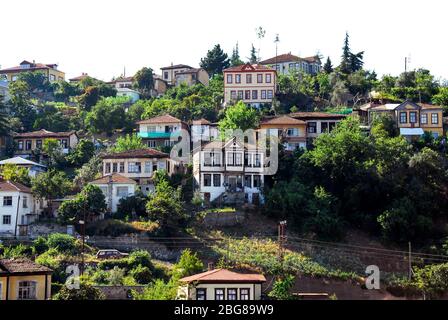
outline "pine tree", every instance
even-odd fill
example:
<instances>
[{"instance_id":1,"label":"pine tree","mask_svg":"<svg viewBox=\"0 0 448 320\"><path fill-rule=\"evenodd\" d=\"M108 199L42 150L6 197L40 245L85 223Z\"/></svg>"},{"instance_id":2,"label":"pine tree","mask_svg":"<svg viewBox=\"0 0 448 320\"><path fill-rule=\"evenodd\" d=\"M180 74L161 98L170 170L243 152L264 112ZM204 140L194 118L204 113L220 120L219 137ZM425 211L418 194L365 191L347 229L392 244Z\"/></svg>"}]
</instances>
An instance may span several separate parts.
<instances>
[{"instance_id":1,"label":"pine tree","mask_svg":"<svg viewBox=\"0 0 448 320\"><path fill-rule=\"evenodd\" d=\"M351 66L351 53L349 45L349 35L347 32L346 35L344 42L342 58L341 63L339 68L342 73L349 74L351 71L350 64Z\"/></svg>"},{"instance_id":2,"label":"pine tree","mask_svg":"<svg viewBox=\"0 0 448 320\"><path fill-rule=\"evenodd\" d=\"M223 69L230 67L230 62L226 53L225 54L218 43L213 49L208 51L206 57L201 58L200 66L204 69L209 73L210 77L217 74L222 74Z\"/></svg>"},{"instance_id":3,"label":"pine tree","mask_svg":"<svg viewBox=\"0 0 448 320\"><path fill-rule=\"evenodd\" d=\"M349 35L347 32L346 35L344 42L342 58L341 63L339 67L340 71L345 74L350 74L359 70L362 69L364 63L363 60L364 51L359 52L355 54L352 53L350 49L349 42Z\"/></svg>"},{"instance_id":4,"label":"pine tree","mask_svg":"<svg viewBox=\"0 0 448 320\"><path fill-rule=\"evenodd\" d=\"M256 64L258 62L256 50L253 44L252 45L252 46L250 54L249 63L254 64Z\"/></svg>"},{"instance_id":5,"label":"pine tree","mask_svg":"<svg viewBox=\"0 0 448 320\"><path fill-rule=\"evenodd\" d=\"M232 55L230 61L230 65L233 66L238 66L244 64L244 62L240 59L239 50L239 46L237 41L236 46L233 50Z\"/></svg>"},{"instance_id":6,"label":"pine tree","mask_svg":"<svg viewBox=\"0 0 448 320\"><path fill-rule=\"evenodd\" d=\"M326 63L324 65L323 69L325 73L329 74L333 72L333 68L332 63L330 57L327 57Z\"/></svg>"}]
</instances>

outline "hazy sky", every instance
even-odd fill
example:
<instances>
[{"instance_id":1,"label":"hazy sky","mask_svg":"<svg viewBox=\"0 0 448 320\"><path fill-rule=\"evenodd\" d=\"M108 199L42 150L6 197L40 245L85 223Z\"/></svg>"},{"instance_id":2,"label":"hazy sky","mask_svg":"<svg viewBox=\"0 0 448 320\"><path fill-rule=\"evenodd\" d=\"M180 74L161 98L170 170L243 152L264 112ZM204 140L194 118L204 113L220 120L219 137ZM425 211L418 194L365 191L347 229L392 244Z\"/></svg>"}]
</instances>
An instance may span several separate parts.
<instances>
[{"instance_id":1,"label":"hazy sky","mask_svg":"<svg viewBox=\"0 0 448 320\"><path fill-rule=\"evenodd\" d=\"M318 51L325 57L329 55L335 64L339 62L345 31L350 33L352 51L365 51L365 67L381 74L386 73L397 74L404 71L404 57L411 55L410 68L428 68L438 77L448 78L448 26L447 22L448 2L444 0L407 1L403 0L326 0L317 1L283 0L154 0L1 0L0 5L2 32L0 38L0 65L4 68L14 66L25 59L45 63L58 63L61 70L66 72L67 78L79 75L83 72L103 80L108 80L123 73L124 65L129 76L145 65L151 67L160 75L160 67L181 63L197 67L200 60L213 45L219 43L229 55L238 41L241 57L247 58L252 43L258 48L262 59L269 58L275 55L274 37L277 32L280 38L278 54L290 52L297 55L306 56L314 55ZM261 25L266 31L266 37L259 41L254 30Z\"/></svg>"}]
</instances>

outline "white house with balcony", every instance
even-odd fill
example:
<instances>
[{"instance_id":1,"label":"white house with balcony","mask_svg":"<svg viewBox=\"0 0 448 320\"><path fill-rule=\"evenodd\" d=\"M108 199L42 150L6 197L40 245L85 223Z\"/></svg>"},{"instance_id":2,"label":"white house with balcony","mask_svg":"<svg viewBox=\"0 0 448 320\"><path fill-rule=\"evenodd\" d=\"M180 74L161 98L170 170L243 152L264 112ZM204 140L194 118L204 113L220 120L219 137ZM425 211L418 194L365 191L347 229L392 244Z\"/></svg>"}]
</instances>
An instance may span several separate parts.
<instances>
[{"instance_id":1,"label":"white house with balcony","mask_svg":"<svg viewBox=\"0 0 448 320\"><path fill-rule=\"evenodd\" d=\"M150 148L163 147L169 147L173 146L178 138L181 137L182 132L180 131L183 129L188 130L188 125L184 122L170 115L166 114L166 115L159 116L137 122L139 129L138 135Z\"/></svg>"},{"instance_id":2,"label":"white house with balcony","mask_svg":"<svg viewBox=\"0 0 448 320\"><path fill-rule=\"evenodd\" d=\"M220 141L213 141L194 151L193 160L193 170L196 186L203 197L206 203L234 203L238 204L247 203L257 204L263 202L262 189L264 185L264 152L255 145L244 144L233 138L226 142Z\"/></svg>"},{"instance_id":3,"label":"white house with balcony","mask_svg":"<svg viewBox=\"0 0 448 320\"><path fill-rule=\"evenodd\" d=\"M42 201L38 201L33 195L30 188L16 182L6 181L2 181L0 184L0 237L12 237L25 236L29 233L27 228L30 223L34 222L43 209Z\"/></svg>"},{"instance_id":4,"label":"white house with balcony","mask_svg":"<svg viewBox=\"0 0 448 320\"><path fill-rule=\"evenodd\" d=\"M44 165L19 157L15 157L13 158L7 159L0 161L0 170L4 165L8 165L8 164L16 166L20 168L26 168L30 177L35 177L39 174L46 171L47 167Z\"/></svg>"},{"instance_id":5,"label":"white house with balcony","mask_svg":"<svg viewBox=\"0 0 448 320\"><path fill-rule=\"evenodd\" d=\"M117 208L119 203L121 199L129 197L134 195L136 191L137 183L136 181L116 173L114 173L102 177L102 178L92 181L90 184L98 186L102 191L105 197L106 202L109 212L117 212Z\"/></svg>"},{"instance_id":6,"label":"white house with balcony","mask_svg":"<svg viewBox=\"0 0 448 320\"><path fill-rule=\"evenodd\" d=\"M175 170L175 165L170 160L168 154L149 148L145 149L142 149L126 151L127 152L114 153L103 156L103 176L107 176L113 174L117 174L133 180L140 186L141 190L144 194L148 194L154 190L153 175L158 170L166 170L169 175Z\"/></svg>"}]
</instances>

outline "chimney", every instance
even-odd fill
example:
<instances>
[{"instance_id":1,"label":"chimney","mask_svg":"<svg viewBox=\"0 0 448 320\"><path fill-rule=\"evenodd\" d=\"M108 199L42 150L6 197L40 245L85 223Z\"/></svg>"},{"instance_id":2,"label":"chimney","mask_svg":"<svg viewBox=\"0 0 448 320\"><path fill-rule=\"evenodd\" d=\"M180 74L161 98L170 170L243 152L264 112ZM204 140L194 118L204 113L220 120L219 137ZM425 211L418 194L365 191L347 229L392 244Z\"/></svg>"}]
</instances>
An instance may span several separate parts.
<instances>
[{"instance_id":1,"label":"chimney","mask_svg":"<svg viewBox=\"0 0 448 320\"><path fill-rule=\"evenodd\" d=\"M214 270L214 263L213 262L209 262L208 265L208 271L210 271Z\"/></svg>"}]
</instances>

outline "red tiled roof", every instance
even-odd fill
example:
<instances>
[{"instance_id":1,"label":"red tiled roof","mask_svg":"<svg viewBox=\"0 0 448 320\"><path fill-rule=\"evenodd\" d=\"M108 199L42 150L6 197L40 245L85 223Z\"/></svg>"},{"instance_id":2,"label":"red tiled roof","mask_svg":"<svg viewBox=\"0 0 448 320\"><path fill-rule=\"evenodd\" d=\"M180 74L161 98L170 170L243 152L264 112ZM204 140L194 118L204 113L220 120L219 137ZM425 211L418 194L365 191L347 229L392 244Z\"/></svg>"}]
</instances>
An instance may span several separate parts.
<instances>
[{"instance_id":1,"label":"red tiled roof","mask_svg":"<svg viewBox=\"0 0 448 320\"><path fill-rule=\"evenodd\" d=\"M136 181L133 180L116 173L114 173L110 175L106 175L101 178L95 180L90 183L92 184L106 184L110 183L119 184L136 184Z\"/></svg>"},{"instance_id":2,"label":"red tiled roof","mask_svg":"<svg viewBox=\"0 0 448 320\"><path fill-rule=\"evenodd\" d=\"M267 118L263 120L262 119L261 125L266 124L276 124L295 125L301 125L299 124L305 125L306 123L304 121L290 117L291 116L280 116L272 118Z\"/></svg>"},{"instance_id":3,"label":"red tiled roof","mask_svg":"<svg viewBox=\"0 0 448 320\"><path fill-rule=\"evenodd\" d=\"M258 64L253 64L247 63L247 64L231 67L223 70L223 72L244 72L263 71L275 71L274 69L269 67Z\"/></svg>"},{"instance_id":4,"label":"red tiled roof","mask_svg":"<svg viewBox=\"0 0 448 320\"><path fill-rule=\"evenodd\" d=\"M290 113L289 116L294 118L297 119L318 119L322 118L327 119L341 119L346 118L346 115L338 114L333 114L321 112L298 112L294 113Z\"/></svg>"},{"instance_id":5,"label":"red tiled roof","mask_svg":"<svg viewBox=\"0 0 448 320\"><path fill-rule=\"evenodd\" d=\"M103 156L103 159L118 159L139 158L167 158L170 156L167 154L154 149L148 148L145 149L141 149L126 151L124 152L114 153Z\"/></svg>"},{"instance_id":6,"label":"red tiled roof","mask_svg":"<svg viewBox=\"0 0 448 320\"><path fill-rule=\"evenodd\" d=\"M12 259L0 259L0 272L12 274L24 274L29 273L33 274L38 273L47 274L52 272L52 269L45 266L40 265L28 259L24 258L14 258Z\"/></svg>"},{"instance_id":7,"label":"red tiled roof","mask_svg":"<svg viewBox=\"0 0 448 320\"><path fill-rule=\"evenodd\" d=\"M276 57L270 58L260 62L260 64L266 65L278 63L296 62L301 61L306 61L310 63L316 62L320 62L320 60L318 56L314 56L302 58L291 54L292 53L286 53L288 54L283 54L279 55Z\"/></svg>"},{"instance_id":8,"label":"red tiled roof","mask_svg":"<svg viewBox=\"0 0 448 320\"><path fill-rule=\"evenodd\" d=\"M182 122L181 120L174 117L168 114L160 116L159 116L144 120L138 121L137 124L142 124L161 123L178 123Z\"/></svg>"},{"instance_id":9,"label":"red tiled roof","mask_svg":"<svg viewBox=\"0 0 448 320\"><path fill-rule=\"evenodd\" d=\"M31 189L28 187L21 184L17 182L7 181L0 181L0 192L18 192L31 193Z\"/></svg>"},{"instance_id":10,"label":"red tiled roof","mask_svg":"<svg viewBox=\"0 0 448 320\"><path fill-rule=\"evenodd\" d=\"M265 282L266 278L261 274L257 274L239 273L235 272L225 269L216 269L209 271L205 272L180 279L179 281L188 283L193 281L201 283L240 283L244 282L249 283L258 283Z\"/></svg>"},{"instance_id":11,"label":"red tiled roof","mask_svg":"<svg viewBox=\"0 0 448 320\"><path fill-rule=\"evenodd\" d=\"M193 125L210 125L211 123L207 120L203 118L202 118L198 120L193 120Z\"/></svg>"},{"instance_id":12,"label":"red tiled roof","mask_svg":"<svg viewBox=\"0 0 448 320\"><path fill-rule=\"evenodd\" d=\"M72 130L73 131L63 132L53 132L43 129L40 130L32 132L20 133L14 135L14 138L51 138L68 137L72 135L72 134L76 134L76 131Z\"/></svg>"},{"instance_id":13,"label":"red tiled roof","mask_svg":"<svg viewBox=\"0 0 448 320\"><path fill-rule=\"evenodd\" d=\"M34 63L24 60L24 62L23 60L19 66L18 66L7 68L0 70L0 73L8 73L20 71L26 72L27 71L47 69L53 69L58 64L50 64ZM22 68L21 65L24 65L27 64L31 66L28 68Z\"/></svg>"},{"instance_id":14,"label":"red tiled roof","mask_svg":"<svg viewBox=\"0 0 448 320\"><path fill-rule=\"evenodd\" d=\"M83 73L82 75L69 79L69 81L73 82L80 81L86 78L90 77L87 73Z\"/></svg>"},{"instance_id":15,"label":"red tiled roof","mask_svg":"<svg viewBox=\"0 0 448 320\"><path fill-rule=\"evenodd\" d=\"M161 70L175 69L186 68L192 69L192 67L184 64L176 64L178 65L173 65L165 67L162 67Z\"/></svg>"},{"instance_id":16,"label":"red tiled roof","mask_svg":"<svg viewBox=\"0 0 448 320\"><path fill-rule=\"evenodd\" d=\"M282 63L296 61L300 61L301 58L297 56L290 54L292 53L286 53L288 54L283 54L279 55L276 57L270 58L260 62L260 64L269 64Z\"/></svg>"},{"instance_id":17,"label":"red tiled roof","mask_svg":"<svg viewBox=\"0 0 448 320\"><path fill-rule=\"evenodd\" d=\"M427 110L438 109L443 109L443 107L441 106L429 104L423 103L417 103L417 105L418 105L423 109Z\"/></svg>"}]
</instances>

